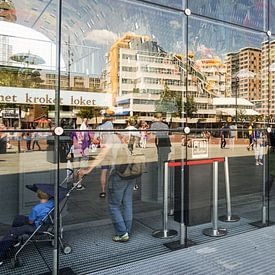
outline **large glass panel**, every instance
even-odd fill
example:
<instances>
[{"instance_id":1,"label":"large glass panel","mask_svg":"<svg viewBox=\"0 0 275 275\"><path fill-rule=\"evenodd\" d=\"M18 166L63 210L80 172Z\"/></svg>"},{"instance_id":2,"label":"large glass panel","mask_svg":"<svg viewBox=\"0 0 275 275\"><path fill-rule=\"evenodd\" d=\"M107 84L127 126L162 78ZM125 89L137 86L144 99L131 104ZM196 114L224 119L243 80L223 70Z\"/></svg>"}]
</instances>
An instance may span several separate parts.
<instances>
[{"instance_id":1,"label":"large glass panel","mask_svg":"<svg viewBox=\"0 0 275 275\"><path fill-rule=\"evenodd\" d=\"M55 70L56 64L55 27L55 11L51 16L51 20L46 22L41 19L55 1L49 1L44 3L37 1L0 1L0 121L0 154L1 166L0 193L1 209L6 209L0 212L0 234L2 240L0 246L0 254L1 262L6 248L11 248L1 268L0 274L22 274L47 272L51 271L52 255L53 227L49 217L46 224L40 224L42 218L49 211L53 210L53 185L56 181L56 159L54 155L55 142L51 132L54 125L54 116L50 119L47 112L55 110ZM41 229L46 230L48 234L36 234L32 239L35 243L27 241L25 233L30 236L33 232ZM64 178L66 174L66 163L61 163L60 168L60 178ZM40 243L36 244L36 241L46 241L44 257L48 259L49 265L44 261L41 252L45 246ZM53 80L51 84L47 86L45 80L47 75L51 75ZM51 27L43 29L41 21ZM10 266L17 266L18 270L10 270ZM39 187L43 194L35 189L34 184ZM64 61L61 61L60 65L64 67ZM27 245L20 248L23 243ZM45 191L45 183L48 189ZM39 198L36 193L40 193Z\"/></svg>"},{"instance_id":2,"label":"large glass panel","mask_svg":"<svg viewBox=\"0 0 275 275\"><path fill-rule=\"evenodd\" d=\"M199 243L211 239L209 236L223 234L223 231L216 231L217 226L228 229L228 236L256 228L251 223L261 221L263 204L262 197L267 165L266 158L266 133L264 120L261 116L263 111L260 107L261 97L261 79L263 63L269 54L265 51L265 42L267 38L264 34L252 32L224 24L220 24L191 17L188 23L188 47L190 59L189 73L190 79L187 94L187 100L194 101L195 110L187 115L191 131L187 138L189 171L190 233L190 238ZM241 218L239 222L222 222L216 219L222 215L230 216L237 215ZM220 192L215 193L215 171L218 178L217 185ZM214 166L213 161L217 161L218 172ZM196 228L200 229L198 235L194 234ZM199 33L207 33L207 38L201 35ZM231 210L227 208L230 200ZM203 180L198 179L198 172ZM205 159L210 162L204 164ZM229 197L228 190L232 191Z\"/></svg>"},{"instance_id":3,"label":"large glass panel","mask_svg":"<svg viewBox=\"0 0 275 275\"><path fill-rule=\"evenodd\" d=\"M168 251L163 245L164 240L152 236L153 231L162 228L164 162L175 154L181 157L181 146L179 140L170 139L168 124L179 126L181 113L178 107L181 102L181 94L183 90L183 60L185 51L183 36L183 14L141 3L128 1L90 1L84 6L81 2L65 1L63 9L62 24L63 28L62 41L67 71L65 76L70 78L70 97L75 98L70 108L77 115L76 130L70 125L66 125L65 135L71 138L70 164L76 170L80 169L81 173L88 173L81 184L72 192L67 205L67 214L64 220L64 236L72 242L74 254L61 256L61 267L71 265L76 272L86 272L104 267L112 261L126 262L155 255L160 252ZM117 168L133 161L145 163L145 172L137 179L120 179ZM130 241L122 247L111 237L130 232L132 201L133 203L133 222ZM81 85L97 83L96 89L80 91ZM173 196L169 194L169 205L172 205ZM157 150L155 140L160 143L161 149ZM157 111L161 116L153 118ZM69 120L69 117L64 117L64 123ZM85 256L80 255L85 250Z\"/></svg>"},{"instance_id":4,"label":"large glass panel","mask_svg":"<svg viewBox=\"0 0 275 275\"><path fill-rule=\"evenodd\" d=\"M190 8L192 12L200 15L214 18L236 24L246 27L253 28L260 30L267 30L267 0L253 0L249 1L243 0L239 1L213 0L199 0L197 1L188 1L188 8Z\"/></svg>"}]
</instances>

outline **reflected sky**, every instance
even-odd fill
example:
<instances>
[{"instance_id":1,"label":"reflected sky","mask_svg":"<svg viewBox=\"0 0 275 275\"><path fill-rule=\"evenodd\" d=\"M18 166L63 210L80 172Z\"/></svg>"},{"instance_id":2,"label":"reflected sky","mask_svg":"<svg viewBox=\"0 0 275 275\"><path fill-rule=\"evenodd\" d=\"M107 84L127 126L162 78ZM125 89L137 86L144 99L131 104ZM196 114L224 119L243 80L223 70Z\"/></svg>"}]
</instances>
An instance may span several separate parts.
<instances>
[{"instance_id":1,"label":"reflected sky","mask_svg":"<svg viewBox=\"0 0 275 275\"><path fill-rule=\"evenodd\" d=\"M185 24L185 17L182 12L167 9L152 5L149 6L137 1L123 0L77 0L65 0L63 4L62 36L64 44L69 40L73 45L70 50L73 56L73 62L92 52L96 66L94 73L100 74L105 64L105 55L115 40L127 32L143 35L148 35L162 47L166 52L185 53L185 42L184 38ZM197 53L197 57L200 57L200 48L205 47L211 49L213 55L222 58L228 52L236 51L244 47L260 47L264 37L243 31L237 31L229 26L213 24L206 21L190 19L188 28L189 40L189 49ZM266 16L264 12L265 0L198 0L189 2L189 7L194 12L217 18L249 27L252 27L263 30ZM55 40L55 30L56 0L13 0L17 13L17 23L25 25L36 29L47 35L51 40ZM152 0L147 2L156 3L180 9L184 7L186 1L178 0ZM63 45L63 54L65 61L71 59L66 55L69 48ZM91 47L91 51L79 46L75 44Z\"/></svg>"}]
</instances>

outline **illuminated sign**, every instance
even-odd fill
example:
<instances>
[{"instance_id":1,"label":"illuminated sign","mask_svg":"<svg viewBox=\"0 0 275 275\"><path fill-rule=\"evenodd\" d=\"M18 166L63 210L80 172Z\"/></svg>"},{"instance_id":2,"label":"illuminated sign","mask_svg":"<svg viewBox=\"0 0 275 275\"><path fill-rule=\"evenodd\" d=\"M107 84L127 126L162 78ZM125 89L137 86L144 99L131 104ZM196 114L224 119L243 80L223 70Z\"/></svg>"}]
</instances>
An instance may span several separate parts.
<instances>
[{"instance_id":1,"label":"illuminated sign","mask_svg":"<svg viewBox=\"0 0 275 275\"><path fill-rule=\"evenodd\" d=\"M29 104L33 105L37 104L44 105L55 105L55 90L37 89L18 88L8 87L0 87L0 103ZM68 91L60 90L60 105L73 106L86 107L101 106L112 106L112 98L111 94L103 93L86 92Z\"/></svg>"}]
</instances>

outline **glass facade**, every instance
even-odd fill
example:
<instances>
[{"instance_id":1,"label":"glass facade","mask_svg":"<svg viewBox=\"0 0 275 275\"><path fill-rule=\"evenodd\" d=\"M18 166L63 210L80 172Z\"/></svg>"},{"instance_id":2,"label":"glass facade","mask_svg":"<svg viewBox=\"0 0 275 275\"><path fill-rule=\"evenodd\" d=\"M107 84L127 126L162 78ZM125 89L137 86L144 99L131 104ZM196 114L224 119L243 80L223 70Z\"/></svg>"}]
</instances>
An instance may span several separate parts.
<instances>
[{"instance_id":1,"label":"glass facade","mask_svg":"<svg viewBox=\"0 0 275 275\"><path fill-rule=\"evenodd\" d=\"M275 4L273 0L210 1L124 0L38 1L0 0L0 209L0 264L0 274L38 274L71 270L76 274L84 274L166 253L178 249L215 240L219 237L236 235L270 225L274 219L274 196L272 188L275 157L274 153L275 143L274 121L275 101L275 35L273 17Z\"/></svg>"}]
</instances>

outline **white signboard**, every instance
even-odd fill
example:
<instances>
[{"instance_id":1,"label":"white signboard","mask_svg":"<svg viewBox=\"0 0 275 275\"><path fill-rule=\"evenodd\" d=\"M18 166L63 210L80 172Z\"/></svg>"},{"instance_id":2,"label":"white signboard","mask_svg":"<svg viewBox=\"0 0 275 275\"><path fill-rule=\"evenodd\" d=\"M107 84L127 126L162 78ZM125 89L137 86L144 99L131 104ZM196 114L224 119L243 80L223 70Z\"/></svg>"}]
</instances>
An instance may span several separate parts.
<instances>
[{"instance_id":1,"label":"white signboard","mask_svg":"<svg viewBox=\"0 0 275 275\"><path fill-rule=\"evenodd\" d=\"M200 158L208 158L208 140L206 139L192 139L192 158L196 159Z\"/></svg>"},{"instance_id":2,"label":"white signboard","mask_svg":"<svg viewBox=\"0 0 275 275\"><path fill-rule=\"evenodd\" d=\"M5 118L18 118L19 116L19 110L17 109L3 109L1 113L2 113L2 117Z\"/></svg>"},{"instance_id":3,"label":"white signboard","mask_svg":"<svg viewBox=\"0 0 275 275\"><path fill-rule=\"evenodd\" d=\"M27 104L34 105L32 104L49 105L55 105L55 90L41 89L15 88L11 87L0 87L0 103L10 103ZM90 107L94 106L101 107L110 107L112 104L112 95L105 93L84 92L72 91L68 91L60 90L60 105L86 107Z\"/></svg>"}]
</instances>

